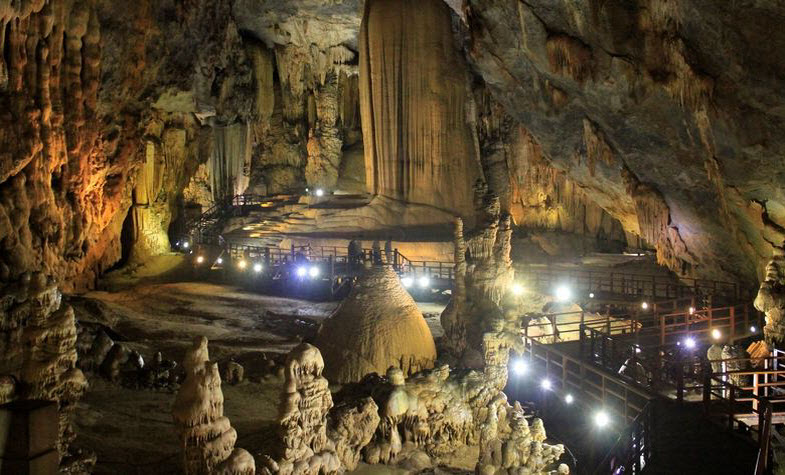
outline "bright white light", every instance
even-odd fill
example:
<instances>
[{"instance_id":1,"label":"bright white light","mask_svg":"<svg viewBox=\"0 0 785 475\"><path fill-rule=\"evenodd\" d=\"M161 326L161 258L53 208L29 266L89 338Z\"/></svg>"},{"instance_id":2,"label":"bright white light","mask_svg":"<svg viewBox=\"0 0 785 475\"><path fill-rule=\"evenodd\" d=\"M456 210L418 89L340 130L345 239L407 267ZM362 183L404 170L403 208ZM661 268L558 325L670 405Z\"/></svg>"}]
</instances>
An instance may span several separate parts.
<instances>
[{"instance_id":1,"label":"bright white light","mask_svg":"<svg viewBox=\"0 0 785 475\"><path fill-rule=\"evenodd\" d=\"M320 188L316 190L315 193L317 197L322 197L324 194L324 190Z\"/></svg>"},{"instance_id":2,"label":"bright white light","mask_svg":"<svg viewBox=\"0 0 785 475\"><path fill-rule=\"evenodd\" d=\"M204 258L203 256L199 256L196 258L196 262L199 264L203 263L204 262Z\"/></svg>"},{"instance_id":3,"label":"bright white light","mask_svg":"<svg viewBox=\"0 0 785 475\"><path fill-rule=\"evenodd\" d=\"M751 326L750 329L751 333L756 333L757 330L755 326Z\"/></svg>"},{"instance_id":4,"label":"bright white light","mask_svg":"<svg viewBox=\"0 0 785 475\"><path fill-rule=\"evenodd\" d=\"M187 249L189 246L189 242L185 241L187 242L183 242L182 247Z\"/></svg>"},{"instance_id":5,"label":"bright white light","mask_svg":"<svg viewBox=\"0 0 785 475\"><path fill-rule=\"evenodd\" d=\"M561 286L556 289L556 299L561 302L565 302L571 299L572 295L571 291L568 287L564 286Z\"/></svg>"},{"instance_id":6,"label":"bright white light","mask_svg":"<svg viewBox=\"0 0 785 475\"><path fill-rule=\"evenodd\" d=\"M401 281L404 287L407 288L411 287L413 284L413 278L408 276L401 278Z\"/></svg>"},{"instance_id":7,"label":"bright white light","mask_svg":"<svg viewBox=\"0 0 785 475\"><path fill-rule=\"evenodd\" d=\"M565 397L565 403L568 404L572 404L574 400L574 398L571 394L567 394Z\"/></svg>"},{"instance_id":8,"label":"bright white light","mask_svg":"<svg viewBox=\"0 0 785 475\"><path fill-rule=\"evenodd\" d=\"M298 267L296 270L296 275L301 278L306 276L307 272L307 269L304 267Z\"/></svg>"},{"instance_id":9,"label":"bright white light","mask_svg":"<svg viewBox=\"0 0 785 475\"><path fill-rule=\"evenodd\" d=\"M637 354L641 353L642 350L641 349L639 346L635 345L635 353Z\"/></svg>"},{"instance_id":10,"label":"bright white light","mask_svg":"<svg viewBox=\"0 0 785 475\"><path fill-rule=\"evenodd\" d=\"M550 380L546 378L547 379L543 379L541 383L541 388L545 390L549 390L552 388L552 384Z\"/></svg>"},{"instance_id":11,"label":"bright white light","mask_svg":"<svg viewBox=\"0 0 785 475\"><path fill-rule=\"evenodd\" d=\"M237 265L239 269L245 269L247 265L247 262L244 260L240 260Z\"/></svg>"},{"instance_id":12,"label":"bright white light","mask_svg":"<svg viewBox=\"0 0 785 475\"><path fill-rule=\"evenodd\" d=\"M262 271L262 264L260 263L256 263L255 265L254 263L253 270L257 273L258 273Z\"/></svg>"},{"instance_id":13,"label":"bright white light","mask_svg":"<svg viewBox=\"0 0 785 475\"><path fill-rule=\"evenodd\" d=\"M305 192L309 192L309 188L307 186L305 189Z\"/></svg>"},{"instance_id":14,"label":"bright white light","mask_svg":"<svg viewBox=\"0 0 785 475\"><path fill-rule=\"evenodd\" d=\"M645 310L648 309L649 306L647 302L646 303L645 301L641 303L641 308Z\"/></svg>"},{"instance_id":15,"label":"bright white light","mask_svg":"<svg viewBox=\"0 0 785 475\"><path fill-rule=\"evenodd\" d=\"M684 341L685 346L690 349L691 349L695 348L696 344L695 340L691 337L687 337Z\"/></svg>"},{"instance_id":16,"label":"bright white light","mask_svg":"<svg viewBox=\"0 0 785 475\"><path fill-rule=\"evenodd\" d=\"M609 424L610 420L608 414L604 411L601 410L594 414L594 421L597 426L601 428L605 427Z\"/></svg>"},{"instance_id":17,"label":"bright white light","mask_svg":"<svg viewBox=\"0 0 785 475\"><path fill-rule=\"evenodd\" d=\"M430 280L427 276L423 276L418 279L418 283L421 288L427 288L430 284Z\"/></svg>"},{"instance_id":18,"label":"bright white light","mask_svg":"<svg viewBox=\"0 0 785 475\"><path fill-rule=\"evenodd\" d=\"M512 366L512 370L517 376L521 376L527 373L528 369L528 366L526 362L520 359L514 361Z\"/></svg>"},{"instance_id":19,"label":"bright white light","mask_svg":"<svg viewBox=\"0 0 785 475\"><path fill-rule=\"evenodd\" d=\"M520 284L516 284L518 283L512 285L511 290L514 295L518 296L522 295L524 291L524 287Z\"/></svg>"},{"instance_id":20,"label":"bright white light","mask_svg":"<svg viewBox=\"0 0 785 475\"><path fill-rule=\"evenodd\" d=\"M694 314L695 310L695 308L693 307L689 307L689 313L690 315Z\"/></svg>"},{"instance_id":21,"label":"bright white light","mask_svg":"<svg viewBox=\"0 0 785 475\"><path fill-rule=\"evenodd\" d=\"M315 278L319 275L320 271L318 267L314 266L312 266L308 271L308 273L311 278Z\"/></svg>"},{"instance_id":22,"label":"bright white light","mask_svg":"<svg viewBox=\"0 0 785 475\"><path fill-rule=\"evenodd\" d=\"M589 298L592 298L592 300L595 296L595 294L593 293L589 293Z\"/></svg>"},{"instance_id":23,"label":"bright white light","mask_svg":"<svg viewBox=\"0 0 785 475\"><path fill-rule=\"evenodd\" d=\"M715 328L716 329L712 329L711 334L712 338L716 340L718 340L722 337L722 333L719 329Z\"/></svg>"},{"instance_id":24,"label":"bright white light","mask_svg":"<svg viewBox=\"0 0 785 475\"><path fill-rule=\"evenodd\" d=\"M216 262L217 264L221 264L223 263L223 259L219 257Z\"/></svg>"}]
</instances>

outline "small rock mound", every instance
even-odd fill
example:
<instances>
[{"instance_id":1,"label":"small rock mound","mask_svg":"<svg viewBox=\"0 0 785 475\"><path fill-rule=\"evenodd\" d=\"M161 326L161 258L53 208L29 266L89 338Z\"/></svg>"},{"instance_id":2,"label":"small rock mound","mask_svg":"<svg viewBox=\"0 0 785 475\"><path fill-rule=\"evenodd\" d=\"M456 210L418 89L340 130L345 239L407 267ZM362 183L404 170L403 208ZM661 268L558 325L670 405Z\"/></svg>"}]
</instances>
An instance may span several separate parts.
<instances>
[{"instance_id":1,"label":"small rock mound","mask_svg":"<svg viewBox=\"0 0 785 475\"><path fill-rule=\"evenodd\" d=\"M321 350L325 363L325 373L330 380L343 383L359 381L364 376L370 373L384 374L392 366L400 369L407 375L432 367L436 357L436 348L429 328L421 312L412 298L401 285L398 276L391 268L382 266L369 269L360 277L347 298L324 323L316 339L316 346Z\"/></svg>"}]
</instances>

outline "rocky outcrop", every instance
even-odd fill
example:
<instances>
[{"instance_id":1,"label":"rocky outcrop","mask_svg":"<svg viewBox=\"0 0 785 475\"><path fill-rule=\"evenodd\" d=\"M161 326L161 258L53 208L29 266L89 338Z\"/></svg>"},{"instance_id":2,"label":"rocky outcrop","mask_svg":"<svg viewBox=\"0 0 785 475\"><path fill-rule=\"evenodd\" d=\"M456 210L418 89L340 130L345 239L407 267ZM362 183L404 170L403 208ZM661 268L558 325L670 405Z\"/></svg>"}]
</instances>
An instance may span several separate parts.
<instances>
[{"instance_id":1,"label":"rocky outcrop","mask_svg":"<svg viewBox=\"0 0 785 475\"><path fill-rule=\"evenodd\" d=\"M628 231L642 236L658 250L658 260L684 275L753 281L774 247L781 247L785 218L777 176L782 170L782 141L778 139L781 120L774 112L781 104L779 72L783 63L781 51L772 45L781 43L781 34L774 38L760 34L783 13L781 6L726 3L715 9L697 2L569 2L497 0L469 0L465 6L468 58L505 110L530 133L555 168L562 171Z\"/></svg>"},{"instance_id":2,"label":"rocky outcrop","mask_svg":"<svg viewBox=\"0 0 785 475\"><path fill-rule=\"evenodd\" d=\"M2 335L0 347L0 374L2 378L2 403L18 400L48 400L57 402L60 414L57 447L62 459L68 460L70 443L75 436L70 427L69 415L75 403L87 388L87 381L81 370L76 367L77 355L76 344L77 334L73 309L67 305L61 305L61 295L53 281L40 273L25 274L19 283L0 287L0 331Z\"/></svg>"},{"instance_id":3,"label":"rocky outcrop","mask_svg":"<svg viewBox=\"0 0 785 475\"><path fill-rule=\"evenodd\" d=\"M450 7L438 0L368 0L366 4L360 32L360 96L366 167L366 184L370 192L414 203L426 204L467 215L472 213L470 190L476 179L482 176L474 131L469 120L472 102L466 65L457 47L451 24Z\"/></svg>"},{"instance_id":4,"label":"rocky outcrop","mask_svg":"<svg viewBox=\"0 0 785 475\"><path fill-rule=\"evenodd\" d=\"M387 266L377 266L369 269L358 278L349 295L329 318L323 323L315 342L326 362L325 374L333 381L343 383L360 381L366 375L372 373L383 374L391 367L399 368L406 376L432 367L436 357L436 350L433 338L424 317L412 298L401 285L400 278L392 268Z\"/></svg>"},{"instance_id":5,"label":"rocky outcrop","mask_svg":"<svg viewBox=\"0 0 785 475\"><path fill-rule=\"evenodd\" d=\"M773 346L777 344L782 344L785 339L785 256L779 253L766 265L766 275L760 287L754 303L755 308L765 313L765 326L763 330L766 341Z\"/></svg>"}]
</instances>

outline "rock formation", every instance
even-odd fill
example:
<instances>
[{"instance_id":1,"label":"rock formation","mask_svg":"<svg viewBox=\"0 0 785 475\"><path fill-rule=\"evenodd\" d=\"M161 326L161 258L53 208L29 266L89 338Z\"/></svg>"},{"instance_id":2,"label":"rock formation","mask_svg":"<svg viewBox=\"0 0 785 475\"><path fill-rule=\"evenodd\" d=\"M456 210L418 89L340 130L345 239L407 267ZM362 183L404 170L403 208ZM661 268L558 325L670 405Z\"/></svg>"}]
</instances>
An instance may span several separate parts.
<instances>
[{"instance_id":1,"label":"rock formation","mask_svg":"<svg viewBox=\"0 0 785 475\"><path fill-rule=\"evenodd\" d=\"M476 352L480 350L484 333L490 330L490 323L504 318L501 306L503 296L508 290L514 277L510 256L512 231L509 215L502 215L498 197L489 193L484 185L478 182L475 191L475 199L479 217L477 228L464 234L463 221L457 218L455 225L455 287L450 301L441 316L441 320L449 350L456 356L460 356L468 347Z\"/></svg>"},{"instance_id":2,"label":"rock formation","mask_svg":"<svg viewBox=\"0 0 785 475\"><path fill-rule=\"evenodd\" d=\"M221 380L217 363L209 361L206 337L197 337L192 348L187 351L183 365L186 370L186 377L177 395L172 411L173 418L180 430L183 452L183 469L185 474L205 475L217 473L223 474L250 475L255 474L255 460L245 449L234 448L237 435L230 422L223 414L223 394L221 390Z\"/></svg>"},{"instance_id":3,"label":"rock formation","mask_svg":"<svg viewBox=\"0 0 785 475\"><path fill-rule=\"evenodd\" d=\"M785 256L780 252L767 264L765 278L760 287L754 302L754 307L765 313L765 320L764 335L767 342L771 345L784 343L785 339Z\"/></svg>"},{"instance_id":4,"label":"rock formation","mask_svg":"<svg viewBox=\"0 0 785 475\"><path fill-rule=\"evenodd\" d=\"M349 295L329 318L324 322L315 342L326 362L325 374L332 381L344 383L358 381L370 373L384 374L390 366L400 368L406 376L432 367L437 355L434 340L421 312L412 298L403 287L396 272L389 266L374 266L358 278Z\"/></svg>"},{"instance_id":5,"label":"rock formation","mask_svg":"<svg viewBox=\"0 0 785 475\"><path fill-rule=\"evenodd\" d=\"M69 454L69 445L74 437L69 420L69 413L77 399L82 395L88 384L81 370L76 367L77 356L76 345L77 334L73 309L67 305L61 305L61 295L54 282L40 273L24 275L19 283L0 288L0 319L2 336L0 346L0 373L3 385L2 403L14 400L44 400L57 401L59 410L58 450L63 461Z\"/></svg>"},{"instance_id":6,"label":"rock formation","mask_svg":"<svg viewBox=\"0 0 785 475\"><path fill-rule=\"evenodd\" d=\"M328 412L334 407L327 380L321 375L325 365L317 347L304 343L291 351L286 361L284 392L281 403L279 418L279 447L273 457L265 456L262 473L269 473L306 475L333 474L356 468L360 455L360 451L370 440L378 423L377 406L369 397L352 406L342 406L330 415L332 421L328 421Z\"/></svg>"},{"instance_id":7,"label":"rock formation","mask_svg":"<svg viewBox=\"0 0 785 475\"><path fill-rule=\"evenodd\" d=\"M455 43L449 6L438 0L371 0L365 2L365 10L359 36L360 96L366 167L366 183L369 192L415 203L427 204L469 215L473 209L468 192L476 179L482 176L473 131L468 120L471 101L465 64Z\"/></svg>"}]
</instances>

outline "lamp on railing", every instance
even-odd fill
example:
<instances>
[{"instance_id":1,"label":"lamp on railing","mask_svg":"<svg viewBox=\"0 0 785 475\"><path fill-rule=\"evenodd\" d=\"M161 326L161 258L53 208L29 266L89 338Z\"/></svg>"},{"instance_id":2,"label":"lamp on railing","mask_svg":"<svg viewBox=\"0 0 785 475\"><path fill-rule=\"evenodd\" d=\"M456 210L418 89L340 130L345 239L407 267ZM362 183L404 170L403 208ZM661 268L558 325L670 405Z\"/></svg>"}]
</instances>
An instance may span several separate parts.
<instances>
[{"instance_id":1,"label":"lamp on railing","mask_svg":"<svg viewBox=\"0 0 785 475\"><path fill-rule=\"evenodd\" d=\"M603 410L598 410L594 415L593 419L595 424L598 428L603 428L609 425L610 421L610 418L607 412Z\"/></svg>"}]
</instances>

